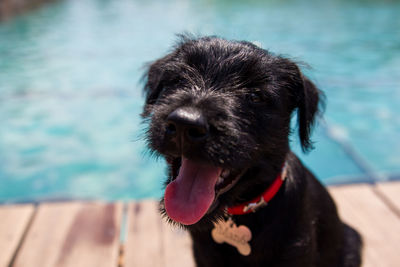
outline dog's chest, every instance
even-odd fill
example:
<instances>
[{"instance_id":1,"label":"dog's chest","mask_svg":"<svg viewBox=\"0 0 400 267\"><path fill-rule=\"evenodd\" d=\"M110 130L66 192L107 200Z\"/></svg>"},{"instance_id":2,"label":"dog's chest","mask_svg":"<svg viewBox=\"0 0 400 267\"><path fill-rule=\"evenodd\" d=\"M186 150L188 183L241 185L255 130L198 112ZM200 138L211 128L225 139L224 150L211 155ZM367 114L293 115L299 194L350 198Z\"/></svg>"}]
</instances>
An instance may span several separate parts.
<instances>
[{"instance_id":1,"label":"dog's chest","mask_svg":"<svg viewBox=\"0 0 400 267\"><path fill-rule=\"evenodd\" d=\"M253 224L247 225L236 219L234 224L228 220L217 228L213 228L208 231L194 234L192 232L193 245L196 251L200 252L201 256L209 258L209 262L213 262L212 266L269 266L277 256L275 252L272 249L276 243L275 234L270 233L264 229L255 229Z\"/></svg>"}]
</instances>

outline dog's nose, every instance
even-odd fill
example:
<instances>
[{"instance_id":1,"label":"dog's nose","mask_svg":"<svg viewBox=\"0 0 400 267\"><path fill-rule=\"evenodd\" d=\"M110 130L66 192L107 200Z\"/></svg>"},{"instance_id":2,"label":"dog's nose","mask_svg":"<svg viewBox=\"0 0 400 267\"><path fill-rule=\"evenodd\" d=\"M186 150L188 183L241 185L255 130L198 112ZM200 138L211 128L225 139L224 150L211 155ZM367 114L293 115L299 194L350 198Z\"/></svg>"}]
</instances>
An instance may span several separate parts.
<instances>
[{"instance_id":1,"label":"dog's nose","mask_svg":"<svg viewBox=\"0 0 400 267\"><path fill-rule=\"evenodd\" d=\"M166 134L172 137L173 136L179 137L178 139L179 141L182 137L186 140L190 142L198 142L202 141L208 137L209 131L209 126L203 114L197 109L189 107L182 107L175 110L168 115L167 120L168 121Z\"/></svg>"}]
</instances>

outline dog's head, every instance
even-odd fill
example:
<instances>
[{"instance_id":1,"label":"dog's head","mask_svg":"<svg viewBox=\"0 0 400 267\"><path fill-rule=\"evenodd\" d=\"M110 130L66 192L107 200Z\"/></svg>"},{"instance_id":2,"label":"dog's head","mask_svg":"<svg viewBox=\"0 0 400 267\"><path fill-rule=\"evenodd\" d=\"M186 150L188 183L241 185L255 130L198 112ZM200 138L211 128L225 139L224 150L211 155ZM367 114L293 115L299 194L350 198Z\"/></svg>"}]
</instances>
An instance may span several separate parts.
<instances>
[{"instance_id":1,"label":"dog's head","mask_svg":"<svg viewBox=\"0 0 400 267\"><path fill-rule=\"evenodd\" d=\"M151 64L145 76L146 80L145 88L146 100L142 116L149 122L147 137L148 145L151 151L166 158L169 168L169 176L167 180L164 201L167 214L172 220L185 225L200 225L214 220L221 215L220 208L240 202L265 188L261 187L269 183L279 171L289 150L290 118L297 109L300 141L304 150L311 149L310 132L318 109L319 91L301 72L296 64L287 59L273 55L249 42L224 40L214 37L208 37L197 39L184 37L172 52Z\"/></svg>"}]
</instances>

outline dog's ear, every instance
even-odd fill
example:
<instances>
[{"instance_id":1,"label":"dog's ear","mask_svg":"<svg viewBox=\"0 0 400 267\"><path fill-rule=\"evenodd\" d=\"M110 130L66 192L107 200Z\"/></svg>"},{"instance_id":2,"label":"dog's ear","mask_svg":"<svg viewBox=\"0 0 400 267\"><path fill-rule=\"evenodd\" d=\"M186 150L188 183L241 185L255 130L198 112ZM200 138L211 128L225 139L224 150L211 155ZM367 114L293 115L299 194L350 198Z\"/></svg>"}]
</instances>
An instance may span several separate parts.
<instances>
[{"instance_id":1,"label":"dog's ear","mask_svg":"<svg viewBox=\"0 0 400 267\"><path fill-rule=\"evenodd\" d=\"M145 81L144 89L143 89L145 97L145 103L142 114L141 113L142 117L146 117L150 115L153 103L156 103L158 97L163 88L162 82L165 71L165 65L171 56L169 55L165 57L157 60L147 65L147 69L142 78L143 81Z\"/></svg>"},{"instance_id":2,"label":"dog's ear","mask_svg":"<svg viewBox=\"0 0 400 267\"><path fill-rule=\"evenodd\" d=\"M320 108L324 108L323 94L308 78L301 74L302 81L300 87L297 91L297 115L299 131L299 135L302 148L304 152L307 152L313 148L313 145L310 139L310 137L314 124L316 118L320 111Z\"/></svg>"}]
</instances>

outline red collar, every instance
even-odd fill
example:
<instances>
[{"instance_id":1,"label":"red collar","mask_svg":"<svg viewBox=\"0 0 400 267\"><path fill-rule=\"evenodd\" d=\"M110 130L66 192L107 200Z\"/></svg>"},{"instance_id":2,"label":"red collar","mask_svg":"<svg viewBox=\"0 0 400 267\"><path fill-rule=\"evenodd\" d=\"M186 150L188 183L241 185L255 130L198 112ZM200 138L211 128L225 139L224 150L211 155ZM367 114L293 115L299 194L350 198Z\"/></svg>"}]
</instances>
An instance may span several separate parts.
<instances>
[{"instance_id":1,"label":"red collar","mask_svg":"<svg viewBox=\"0 0 400 267\"><path fill-rule=\"evenodd\" d=\"M270 200L274 197L279 190L285 179L287 174L287 163L285 163L283 167L281 172L269 187L264 191L262 195L257 197L252 200L239 205L227 208L227 213L231 215L241 215L250 213L255 211L259 208L267 205Z\"/></svg>"}]
</instances>

